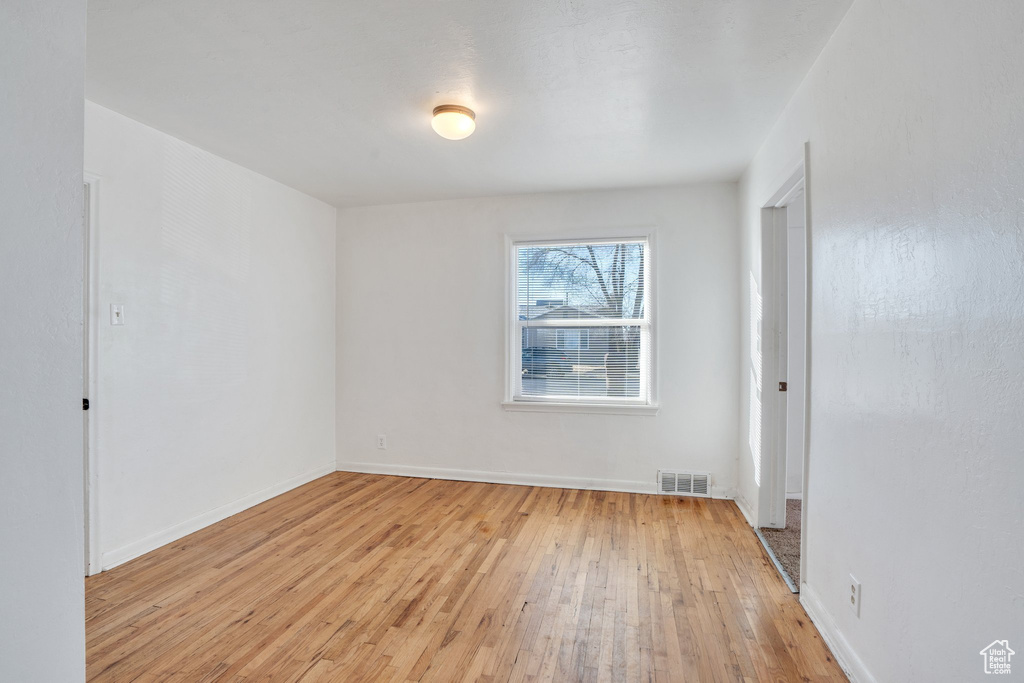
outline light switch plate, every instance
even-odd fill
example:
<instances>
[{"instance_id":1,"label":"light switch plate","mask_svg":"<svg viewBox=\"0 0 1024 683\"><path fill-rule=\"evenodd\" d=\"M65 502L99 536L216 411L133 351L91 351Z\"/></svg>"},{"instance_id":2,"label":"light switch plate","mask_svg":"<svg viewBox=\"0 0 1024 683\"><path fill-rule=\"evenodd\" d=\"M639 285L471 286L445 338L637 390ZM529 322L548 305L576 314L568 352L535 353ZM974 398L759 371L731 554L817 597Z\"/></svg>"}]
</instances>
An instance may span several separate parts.
<instances>
[{"instance_id":1,"label":"light switch plate","mask_svg":"<svg viewBox=\"0 0 1024 683\"><path fill-rule=\"evenodd\" d=\"M110 304L110 324L113 326L120 326L124 325L124 304Z\"/></svg>"}]
</instances>

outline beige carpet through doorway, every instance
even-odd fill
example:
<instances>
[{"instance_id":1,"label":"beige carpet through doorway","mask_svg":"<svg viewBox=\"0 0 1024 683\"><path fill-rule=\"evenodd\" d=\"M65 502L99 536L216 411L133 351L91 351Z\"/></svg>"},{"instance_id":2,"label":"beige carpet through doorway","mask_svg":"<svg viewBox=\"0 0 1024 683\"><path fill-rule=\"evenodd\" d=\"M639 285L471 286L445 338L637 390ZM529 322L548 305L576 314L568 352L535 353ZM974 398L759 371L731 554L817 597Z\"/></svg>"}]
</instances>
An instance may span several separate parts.
<instances>
[{"instance_id":1,"label":"beige carpet through doorway","mask_svg":"<svg viewBox=\"0 0 1024 683\"><path fill-rule=\"evenodd\" d=\"M798 589L800 585L800 574L801 512L801 500L786 500L786 529L775 529L762 527L760 531L769 546L783 568Z\"/></svg>"}]
</instances>

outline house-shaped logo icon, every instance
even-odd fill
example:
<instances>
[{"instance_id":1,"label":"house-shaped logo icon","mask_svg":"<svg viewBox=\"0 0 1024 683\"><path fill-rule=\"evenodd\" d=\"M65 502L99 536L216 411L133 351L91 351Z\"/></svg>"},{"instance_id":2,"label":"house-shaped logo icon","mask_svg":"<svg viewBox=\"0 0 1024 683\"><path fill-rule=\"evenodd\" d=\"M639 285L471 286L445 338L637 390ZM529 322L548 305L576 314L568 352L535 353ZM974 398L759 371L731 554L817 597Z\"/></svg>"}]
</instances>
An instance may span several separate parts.
<instances>
[{"instance_id":1,"label":"house-shaped logo icon","mask_svg":"<svg viewBox=\"0 0 1024 683\"><path fill-rule=\"evenodd\" d=\"M1007 640L996 640L979 652L984 657L984 674L1010 674L1011 668L1010 659L1016 653L1009 646Z\"/></svg>"}]
</instances>

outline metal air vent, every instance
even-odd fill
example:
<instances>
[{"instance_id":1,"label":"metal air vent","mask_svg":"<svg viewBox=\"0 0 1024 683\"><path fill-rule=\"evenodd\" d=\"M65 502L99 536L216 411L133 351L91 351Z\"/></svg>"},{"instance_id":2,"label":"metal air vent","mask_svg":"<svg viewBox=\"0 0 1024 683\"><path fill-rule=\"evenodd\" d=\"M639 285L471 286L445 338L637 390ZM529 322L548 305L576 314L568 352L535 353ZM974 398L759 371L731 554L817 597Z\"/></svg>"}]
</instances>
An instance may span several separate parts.
<instances>
[{"instance_id":1,"label":"metal air vent","mask_svg":"<svg viewBox=\"0 0 1024 683\"><path fill-rule=\"evenodd\" d=\"M710 482L711 476L709 472L695 472L659 470L658 475L658 484L660 493L670 495L683 495L705 497L710 497Z\"/></svg>"}]
</instances>

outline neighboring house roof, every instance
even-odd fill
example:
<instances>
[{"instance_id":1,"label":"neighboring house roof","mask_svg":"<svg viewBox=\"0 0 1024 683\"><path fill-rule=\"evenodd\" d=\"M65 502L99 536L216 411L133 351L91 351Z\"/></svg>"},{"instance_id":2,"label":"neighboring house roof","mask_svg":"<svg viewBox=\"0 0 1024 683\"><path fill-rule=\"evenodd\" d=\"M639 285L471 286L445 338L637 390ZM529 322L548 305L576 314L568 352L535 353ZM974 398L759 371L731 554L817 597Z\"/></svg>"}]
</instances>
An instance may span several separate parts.
<instances>
[{"instance_id":1,"label":"neighboring house roof","mask_svg":"<svg viewBox=\"0 0 1024 683\"><path fill-rule=\"evenodd\" d=\"M599 318L607 317L609 312L605 306L587 306L581 307L566 305L544 307L519 305L519 320L559 319Z\"/></svg>"}]
</instances>

